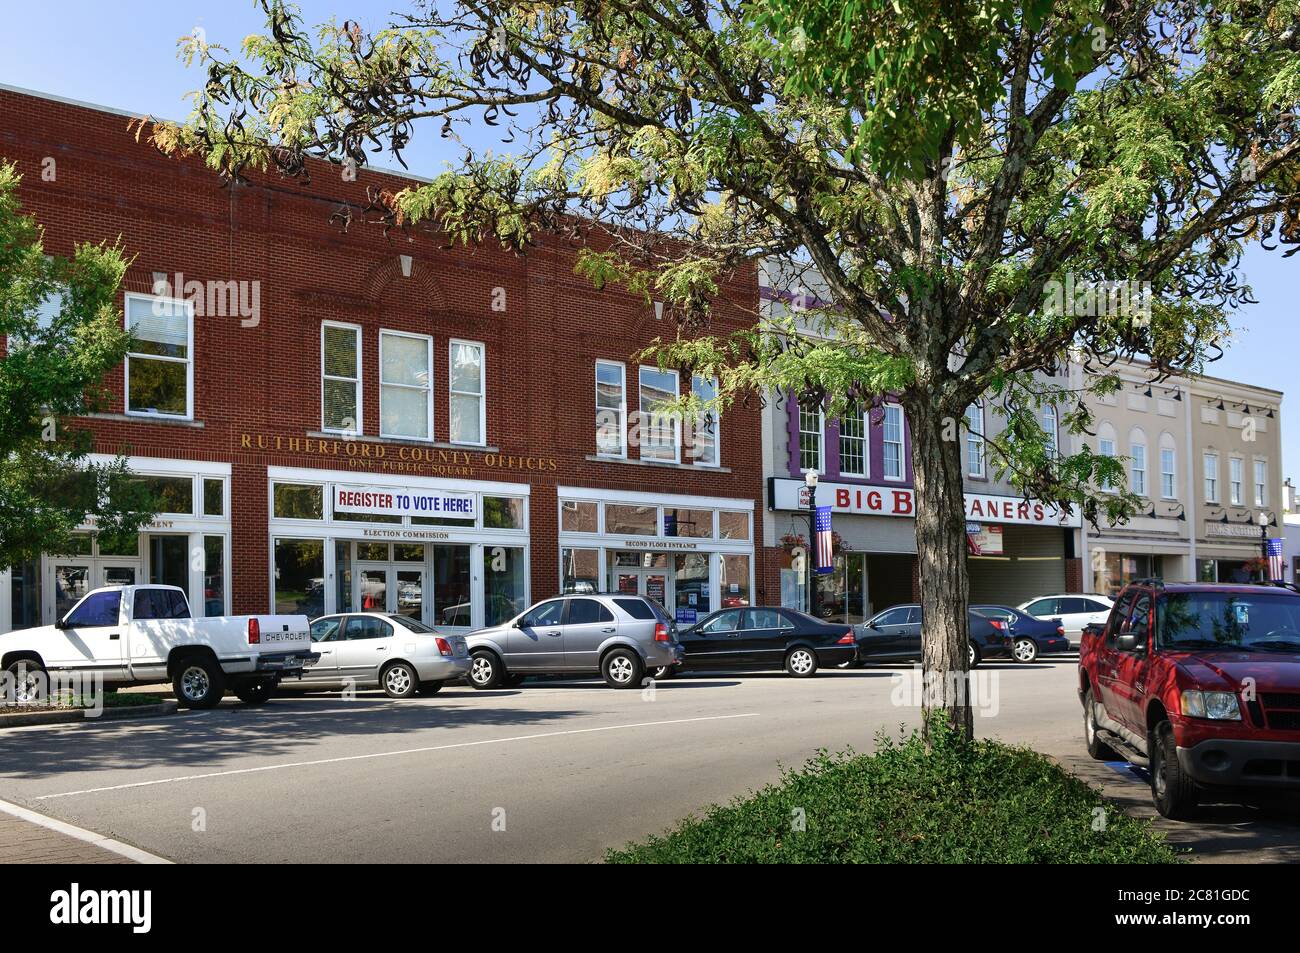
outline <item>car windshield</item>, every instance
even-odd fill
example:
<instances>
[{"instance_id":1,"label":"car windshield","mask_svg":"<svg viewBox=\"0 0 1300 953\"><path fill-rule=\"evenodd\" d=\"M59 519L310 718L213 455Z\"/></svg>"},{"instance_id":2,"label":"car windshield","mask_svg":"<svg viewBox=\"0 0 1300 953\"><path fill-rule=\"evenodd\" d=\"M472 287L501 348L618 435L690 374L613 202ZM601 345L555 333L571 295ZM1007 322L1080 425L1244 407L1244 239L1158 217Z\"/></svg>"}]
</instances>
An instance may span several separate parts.
<instances>
[{"instance_id":1,"label":"car windshield","mask_svg":"<svg viewBox=\"0 0 1300 953\"><path fill-rule=\"evenodd\" d=\"M409 630L417 633L434 634L437 630L418 619L398 614L393 614L388 617L402 626Z\"/></svg>"},{"instance_id":2,"label":"car windshield","mask_svg":"<svg viewBox=\"0 0 1300 953\"><path fill-rule=\"evenodd\" d=\"M1236 649L1267 651L1300 651L1300 598L1275 592L1205 592L1167 593L1159 601L1157 615L1157 645L1166 648L1201 648L1228 647Z\"/></svg>"}]
</instances>

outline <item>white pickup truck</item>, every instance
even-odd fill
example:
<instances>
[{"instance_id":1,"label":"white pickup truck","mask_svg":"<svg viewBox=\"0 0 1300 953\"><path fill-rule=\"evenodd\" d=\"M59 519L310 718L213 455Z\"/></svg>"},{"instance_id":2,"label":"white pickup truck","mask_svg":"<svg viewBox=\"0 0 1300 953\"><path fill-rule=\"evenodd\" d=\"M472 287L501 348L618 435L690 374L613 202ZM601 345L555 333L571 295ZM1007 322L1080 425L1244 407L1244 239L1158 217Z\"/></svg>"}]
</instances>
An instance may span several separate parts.
<instances>
[{"instance_id":1,"label":"white pickup truck","mask_svg":"<svg viewBox=\"0 0 1300 953\"><path fill-rule=\"evenodd\" d=\"M304 668L320 658L312 649L308 619L301 615L265 615L192 618L184 591L177 587L161 585L107 586L89 592L56 624L0 634L0 667L10 676L14 699L20 703L38 701L55 676L99 676L106 687L171 680L179 705L208 709L218 704L227 686L246 704L261 704L271 697L283 676L301 677Z\"/></svg>"}]
</instances>

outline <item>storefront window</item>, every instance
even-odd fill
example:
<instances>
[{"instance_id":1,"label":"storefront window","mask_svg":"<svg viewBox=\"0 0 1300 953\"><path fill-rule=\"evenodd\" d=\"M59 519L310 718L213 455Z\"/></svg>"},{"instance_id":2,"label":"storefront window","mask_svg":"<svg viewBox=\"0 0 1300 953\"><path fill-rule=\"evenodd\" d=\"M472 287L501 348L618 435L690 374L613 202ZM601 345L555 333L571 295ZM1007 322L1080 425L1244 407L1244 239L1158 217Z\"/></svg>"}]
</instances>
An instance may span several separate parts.
<instances>
[{"instance_id":1,"label":"storefront window","mask_svg":"<svg viewBox=\"0 0 1300 953\"><path fill-rule=\"evenodd\" d=\"M393 549L393 558L396 561L411 562L423 562L425 558L425 546L421 544L395 543Z\"/></svg>"},{"instance_id":2,"label":"storefront window","mask_svg":"<svg viewBox=\"0 0 1300 953\"><path fill-rule=\"evenodd\" d=\"M471 548L467 545L434 545L434 616L431 624L450 626L471 626L471 563L470 556Z\"/></svg>"},{"instance_id":3,"label":"storefront window","mask_svg":"<svg viewBox=\"0 0 1300 953\"><path fill-rule=\"evenodd\" d=\"M707 615L711 610L709 579L708 555L700 553L677 554L674 558L675 619L690 625Z\"/></svg>"},{"instance_id":4,"label":"storefront window","mask_svg":"<svg viewBox=\"0 0 1300 953\"><path fill-rule=\"evenodd\" d=\"M224 536L204 536L204 551L203 615L210 617L225 615L225 605Z\"/></svg>"},{"instance_id":5,"label":"storefront window","mask_svg":"<svg viewBox=\"0 0 1300 953\"><path fill-rule=\"evenodd\" d=\"M1106 553L1103 559L1094 561L1094 587L1092 591L1114 596L1127 584L1137 579L1148 578L1155 575L1152 556L1141 554L1132 555L1111 553Z\"/></svg>"},{"instance_id":6,"label":"storefront window","mask_svg":"<svg viewBox=\"0 0 1300 953\"><path fill-rule=\"evenodd\" d=\"M520 529L524 527L524 502L522 498L483 496L483 524L484 528Z\"/></svg>"},{"instance_id":7,"label":"storefront window","mask_svg":"<svg viewBox=\"0 0 1300 953\"><path fill-rule=\"evenodd\" d=\"M815 575L818 596L817 611L819 617L831 622L851 624L857 624L865 620L865 554L856 552L841 552L834 557L833 572Z\"/></svg>"},{"instance_id":8,"label":"storefront window","mask_svg":"<svg viewBox=\"0 0 1300 953\"><path fill-rule=\"evenodd\" d=\"M152 584L177 586L188 591L189 562L188 557L188 537L183 535L149 535L148 540L150 564L150 580Z\"/></svg>"},{"instance_id":9,"label":"storefront window","mask_svg":"<svg viewBox=\"0 0 1300 953\"><path fill-rule=\"evenodd\" d=\"M664 536L708 538L713 537L713 510L666 508L664 510Z\"/></svg>"},{"instance_id":10,"label":"storefront window","mask_svg":"<svg viewBox=\"0 0 1300 953\"><path fill-rule=\"evenodd\" d=\"M484 549L485 575L485 623L489 626L500 624L515 616L526 607L524 549L515 547L489 546Z\"/></svg>"},{"instance_id":11,"label":"storefront window","mask_svg":"<svg viewBox=\"0 0 1300 953\"><path fill-rule=\"evenodd\" d=\"M639 535L656 536L657 507L653 506L643 506L616 504L607 504L605 508L605 532L611 535Z\"/></svg>"},{"instance_id":12,"label":"storefront window","mask_svg":"<svg viewBox=\"0 0 1300 953\"><path fill-rule=\"evenodd\" d=\"M100 556L120 556L137 557L139 553L139 535L132 533L120 533L102 532L97 536L98 552Z\"/></svg>"},{"instance_id":13,"label":"storefront window","mask_svg":"<svg viewBox=\"0 0 1300 953\"><path fill-rule=\"evenodd\" d=\"M598 506L595 502L575 501L561 501L561 532L570 532L593 533L597 532L597 518Z\"/></svg>"},{"instance_id":14,"label":"storefront window","mask_svg":"<svg viewBox=\"0 0 1300 953\"><path fill-rule=\"evenodd\" d=\"M282 483L276 483L273 487L273 513L276 518L295 519L309 519L318 520L323 518L324 511L323 498L323 488L319 486Z\"/></svg>"},{"instance_id":15,"label":"storefront window","mask_svg":"<svg viewBox=\"0 0 1300 953\"><path fill-rule=\"evenodd\" d=\"M564 548L561 553L562 571L562 592L593 593L600 591L600 578L599 551L594 549Z\"/></svg>"},{"instance_id":16,"label":"storefront window","mask_svg":"<svg viewBox=\"0 0 1300 953\"><path fill-rule=\"evenodd\" d=\"M11 629L15 630L33 627L41 624L40 609L41 591L39 562L32 561L13 566L11 570Z\"/></svg>"},{"instance_id":17,"label":"storefront window","mask_svg":"<svg viewBox=\"0 0 1300 953\"><path fill-rule=\"evenodd\" d=\"M352 544L348 542L338 542L334 545L336 550L335 565L335 612L347 612L355 610L352 599L352 583L353 579L351 557Z\"/></svg>"},{"instance_id":18,"label":"storefront window","mask_svg":"<svg viewBox=\"0 0 1300 953\"><path fill-rule=\"evenodd\" d=\"M373 561L387 561L389 558L389 546L385 543L359 543L357 546L357 557L360 560Z\"/></svg>"},{"instance_id":19,"label":"storefront window","mask_svg":"<svg viewBox=\"0 0 1300 953\"><path fill-rule=\"evenodd\" d=\"M194 515L193 478L187 477L144 476L138 479L157 500L158 513L181 515Z\"/></svg>"},{"instance_id":20,"label":"storefront window","mask_svg":"<svg viewBox=\"0 0 1300 953\"><path fill-rule=\"evenodd\" d=\"M58 565L54 567L55 608L56 620L64 617L71 609L90 589L90 572L88 567L83 565Z\"/></svg>"},{"instance_id":21,"label":"storefront window","mask_svg":"<svg viewBox=\"0 0 1300 953\"><path fill-rule=\"evenodd\" d=\"M719 535L721 539L738 540L747 540L751 537L749 531L750 523L750 514L746 512L733 512L723 511L718 514L719 520Z\"/></svg>"},{"instance_id":22,"label":"storefront window","mask_svg":"<svg viewBox=\"0 0 1300 953\"><path fill-rule=\"evenodd\" d=\"M1217 581L1216 568L1216 564L1214 560L1210 560L1196 559L1197 575L1198 581L1212 583Z\"/></svg>"},{"instance_id":23,"label":"storefront window","mask_svg":"<svg viewBox=\"0 0 1300 953\"><path fill-rule=\"evenodd\" d=\"M750 559L749 555L723 555L721 559L720 583L721 603L720 608L750 605L749 571Z\"/></svg>"},{"instance_id":24,"label":"storefront window","mask_svg":"<svg viewBox=\"0 0 1300 953\"><path fill-rule=\"evenodd\" d=\"M205 478L203 482L203 516L224 516L224 480Z\"/></svg>"},{"instance_id":25,"label":"storefront window","mask_svg":"<svg viewBox=\"0 0 1300 953\"><path fill-rule=\"evenodd\" d=\"M302 614L314 619L324 613L324 545L322 541L277 539L275 543L275 611L279 614Z\"/></svg>"},{"instance_id":26,"label":"storefront window","mask_svg":"<svg viewBox=\"0 0 1300 953\"><path fill-rule=\"evenodd\" d=\"M83 533L74 533L69 538L68 545L63 547L64 551L56 555L69 556L88 556L92 554L93 542L89 534Z\"/></svg>"}]
</instances>

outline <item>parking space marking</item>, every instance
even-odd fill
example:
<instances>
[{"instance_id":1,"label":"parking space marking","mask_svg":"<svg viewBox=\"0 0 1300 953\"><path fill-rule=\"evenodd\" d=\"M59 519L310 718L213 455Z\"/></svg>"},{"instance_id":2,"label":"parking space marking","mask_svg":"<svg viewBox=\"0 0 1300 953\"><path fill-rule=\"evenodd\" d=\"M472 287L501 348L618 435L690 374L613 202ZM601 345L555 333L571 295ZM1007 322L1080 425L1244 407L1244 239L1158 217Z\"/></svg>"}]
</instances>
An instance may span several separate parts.
<instances>
[{"instance_id":1,"label":"parking space marking","mask_svg":"<svg viewBox=\"0 0 1300 953\"><path fill-rule=\"evenodd\" d=\"M108 837L44 815L4 800L0 800L0 811L25 821L92 845L142 864L172 864L172 861Z\"/></svg>"},{"instance_id":2,"label":"parking space marking","mask_svg":"<svg viewBox=\"0 0 1300 953\"><path fill-rule=\"evenodd\" d=\"M273 771L297 767L307 767L392 757L556 737L641 728L758 717L760 713L753 712L596 727L561 730L415 748L271 765L166 778L57 793L35 797L31 800L39 801L176 783Z\"/></svg>"}]
</instances>

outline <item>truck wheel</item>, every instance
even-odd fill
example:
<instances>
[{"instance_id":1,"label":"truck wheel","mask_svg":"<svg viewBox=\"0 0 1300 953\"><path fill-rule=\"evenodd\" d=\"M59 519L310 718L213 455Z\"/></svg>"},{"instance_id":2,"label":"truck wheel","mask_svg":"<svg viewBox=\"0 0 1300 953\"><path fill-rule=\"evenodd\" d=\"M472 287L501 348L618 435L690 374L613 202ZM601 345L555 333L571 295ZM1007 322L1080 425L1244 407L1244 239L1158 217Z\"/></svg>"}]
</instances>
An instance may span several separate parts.
<instances>
[{"instance_id":1,"label":"truck wheel","mask_svg":"<svg viewBox=\"0 0 1300 953\"><path fill-rule=\"evenodd\" d=\"M265 703L274 696L277 686L277 681L272 678L267 678L238 683L232 686L232 691L244 704L252 706L259 706Z\"/></svg>"},{"instance_id":2,"label":"truck wheel","mask_svg":"<svg viewBox=\"0 0 1300 953\"><path fill-rule=\"evenodd\" d=\"M816 654L810 648L800 646L787 653L784 662L784 668L789 675L799 678L806 678L815 675L818 667Z\"/></svg>"},{"instance_id":3,"label":"truck wheel","mask_svg":"<svg viewBox=\"0 0 1300 953\"><path fill-rule=\"evenodd\" d=\"M13 685L15 703L19 705L40 703L46 699L49 685L47 673L39 660L33 659L19 659L7 667L7 672Z\"/></svg>"},{"instance_id":4,"label":"truck wheel","mask_svg":"<svg viewBox=\"0 0 1300 953\"><path fill-rule=\"evenodd\" d=\"M1083 701L1084 713L1084 728L1086 745L1088 753L1094 760L1105 761L1119 760L1117 754L1099 738L1095 715L1095 704L1090 687L1085 692Z\"/></svg>"},{"instance_id":5,"label":"truck wheel","mask_svg":"<svg viewBox=\"0 0 1300 953\"><path fill-rule=\"evenodd\" d=\"M385 692L390 698L399 699L409 698L415 694L419 688L418 675L412 666L405 662L395 662L383 670L380 677L381 684Z\"/></svg>"},{"instance_id":6,"label":"truck wheel","mask_svg":"<svg viewBox=\"0 0 1300 953\"><path fill-rule=\"evenodd\" d=\"M224 673L214 659L203 657L191 657L180 660L173 676L173 689L179 705L183 707L198 709L210 709L219 703L224 692L225 684Z\"/></svg>"},{"instance_id":7,"label":"truck wheel","mask_svg":"<svg viewBox=\"0 0 1300 953\"><path fill-rule=\"evenodd\" d=\"M496 655L489 651L473 652L469 677L470 684L476 689L487 690L496 688L500 685L504 674L502 666Z\"/></svg>"},{"instance_id":8,"label":"truck wheel","mask_svg":"<svg viewBox=\"0 0 1300 953\"><path fill-rule=\"evenodd\" d=\"M1198 794L1194 781L1183 772L1177 759L1175 738L1172 726L1167 720L1157 725L1153 732L1152 752L1150 773L1154 804L1161 815L1172 820L1192 820L1197 812Z\"/></svg>"},{"instance_id":9,"label":"truck wheel","mask_svg":"<svg viewBox=\"0 0 1300 953\"><path fill-rule=\"evenodd\" d=\"M675 673L676 666L660 666L650 670L651 677L657 681L671 678Z\"/></svg>"},{"instance_id":10,"label":"truck wheel","mask_svg":"<svg viewBox=\"0 0 1300 953\"><path fill-rule=\"evenodd\" d=\"M1031 639L1023 638L1015 641L1013 648L1013 654L1016 661L1023 663L1031 663L1036 660L1038 653L1037 644Z\"/></svg>"},{"instance_id":11,"label":"truck wheel","mask_svg":"<svg viewBox=\"0 0 1300 953\"><path fill-rule=\"evenodd\" d=\"M616 689L623 689L639 687L645 669L640 658L636 653L626 649L617 649L608 653L602 661L601 669L604 679L609 686Z\"/></svg>"}]
</instances>

